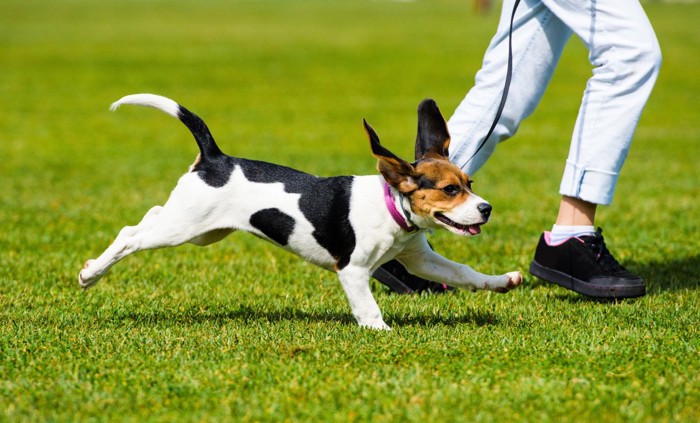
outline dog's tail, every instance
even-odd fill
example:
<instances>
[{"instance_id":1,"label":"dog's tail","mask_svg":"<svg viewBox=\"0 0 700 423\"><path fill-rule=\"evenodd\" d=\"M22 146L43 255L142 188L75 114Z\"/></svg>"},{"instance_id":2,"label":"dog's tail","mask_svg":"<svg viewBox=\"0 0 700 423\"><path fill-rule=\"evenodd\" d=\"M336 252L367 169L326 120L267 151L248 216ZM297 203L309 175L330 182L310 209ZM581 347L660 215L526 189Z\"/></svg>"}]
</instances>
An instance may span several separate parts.
<instances>
[{"instance_id":1,"label":"dog's tail","mask_svg":"<svg viewBox=\"0 0 700 423\"><path fill-rule=\"evenodd\" d=\"M192 133L198 145L203 160L212 159L223 154L214 140L207 126L201 118L169 98L152 94L132 94L124 97L112 104L110 108L113 111L125 104L142 106L155 108L179 119Z\"/></svg>"}]
</instances>

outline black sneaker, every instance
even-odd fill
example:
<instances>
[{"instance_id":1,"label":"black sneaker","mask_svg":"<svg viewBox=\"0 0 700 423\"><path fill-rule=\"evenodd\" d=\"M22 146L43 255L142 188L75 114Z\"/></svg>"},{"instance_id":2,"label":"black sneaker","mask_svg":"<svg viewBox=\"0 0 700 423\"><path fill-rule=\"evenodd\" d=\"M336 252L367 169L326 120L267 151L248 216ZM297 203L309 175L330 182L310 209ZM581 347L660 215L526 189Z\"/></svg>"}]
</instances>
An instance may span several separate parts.
<instances>
[{"instance_id":1,"label":"black sneaker","mask_svg":"<svg viewBox=\"0 0 700 423\"><path fill-rule=\"evenodd\" d=\"M642 278L630 272L618 263L606 247L602 234L602 229L598 228L597 232L590 236L573 237L558 245L549 245L549 231L542 234L529 270L531 274L546 281L554 283L578 293L597 298L628 298L645 296L645 286Z\"/></svg>"},{"instance_id":2,"label":"black sneaker","mask_svg":"<svg viewBox=\"0 0 700 423\"><path fill-rule=\"evenodd\" d=\"M399 294L410 294L426 292L431 293L443 293L455 289L446 285L421 278L411 274L395 259L384 264L375 270L372 276L380 282L388 287L392 291Z\"/></svg>"}]
</instances>

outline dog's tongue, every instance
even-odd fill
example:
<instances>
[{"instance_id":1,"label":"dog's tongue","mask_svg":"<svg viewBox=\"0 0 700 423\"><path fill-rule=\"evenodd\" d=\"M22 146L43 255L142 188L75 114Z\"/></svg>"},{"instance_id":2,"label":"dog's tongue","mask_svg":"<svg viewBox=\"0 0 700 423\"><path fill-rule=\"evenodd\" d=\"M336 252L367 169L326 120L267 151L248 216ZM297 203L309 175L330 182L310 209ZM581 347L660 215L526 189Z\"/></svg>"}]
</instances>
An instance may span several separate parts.
<instances>
[{"instance_id":1,"label":"dog's tongue","mask_svg":"<svg viewBox=\"0 0 700 423\"><path fill-rule=\"evenodd\" d=\"M469 234L475 235L479 234L481 231L481 229L479 225L471 225L469 226L468 227L468 231L471 233Z\"/></svg>"}]
</instances>

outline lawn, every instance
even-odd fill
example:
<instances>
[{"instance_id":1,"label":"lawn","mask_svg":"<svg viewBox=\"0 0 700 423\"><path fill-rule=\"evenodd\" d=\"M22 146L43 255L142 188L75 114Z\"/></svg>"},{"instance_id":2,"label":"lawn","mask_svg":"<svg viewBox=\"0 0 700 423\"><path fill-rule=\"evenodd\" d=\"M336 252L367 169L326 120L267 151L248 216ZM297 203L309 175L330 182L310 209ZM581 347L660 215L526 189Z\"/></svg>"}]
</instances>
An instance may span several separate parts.
<instances>
[{"instance_id":1,"label":"lawn","mask_svg":"<svg viewBox=\"0 0 700 423\"><path fill-rule=\"evenodd\" d=\"M596 302L527 276L524 286L506 295L464 292L438 296L396 296L374 281L373 290L392 332L358 329L336 277L245 233L206 248L191 246L141 253L122 262L94 288L83 293L76 280L84 261L101 253L123 226L136 223L151 206L161 203L198 152L187 130L174 119L154 111L127 107L110 114L108 104L126 94L151 91L172 97L205 118L223 150L232 155L277 162L320 175L373 173L375 165L360 120L367 117L389 149L410 159L415 137L415 107L425 97L435 98L448 117L469 88L496 23L496 14L477 16L468 0L376 1L364 0L232 1L198 0L154 1L3 0L0 23L0 421L552 421L700 421L700 283L698 113L700 4L645 3L665 54L662 73L643 116L612 206L600 209L598 220L615 255L647 281L648 295L635 301ZM527 271L539 233L552 224L558 202L557 190L581 93L591 71L582 43L572 40L540 108L475 177L475 189L495 206L493 218L479 237L464 239L444 232L429 236L438 252L486 272Z\"/></svg>"}]
</instances>

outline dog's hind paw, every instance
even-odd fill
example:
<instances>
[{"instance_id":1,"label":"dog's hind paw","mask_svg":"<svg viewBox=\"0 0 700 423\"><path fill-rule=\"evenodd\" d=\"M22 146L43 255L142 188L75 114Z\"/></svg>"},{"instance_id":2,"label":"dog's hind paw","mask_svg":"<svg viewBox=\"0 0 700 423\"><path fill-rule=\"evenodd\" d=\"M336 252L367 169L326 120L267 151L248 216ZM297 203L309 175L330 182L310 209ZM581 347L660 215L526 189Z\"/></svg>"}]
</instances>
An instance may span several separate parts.
<instances>
[{"instance_id":1,"label":"dog's hind paw","mask_svg":"<svg viewBox=\"0 0 700 423\"><path fill-rule=\"evenodd\" d=\"M390 326L389 326L384 322L382 321L378 321L380 322L362 323L360 325L361 327L379 331L390 331L392 330Z\"/></svg>"},{"instance_id":2,"label":"dog's hind paw","mask_svg":"<svg viewBox=\"0 0 700 423\"><path fill-rule=\"evenodd\" d=\"M99 279L101 275L96 275L88 276L90 272L89 270L91 265L95 260L88 260L85 264L83 269L80 272L78 276L78 281L81 288L87 289L96 284Z\"/></svg>"}]
</instances>

